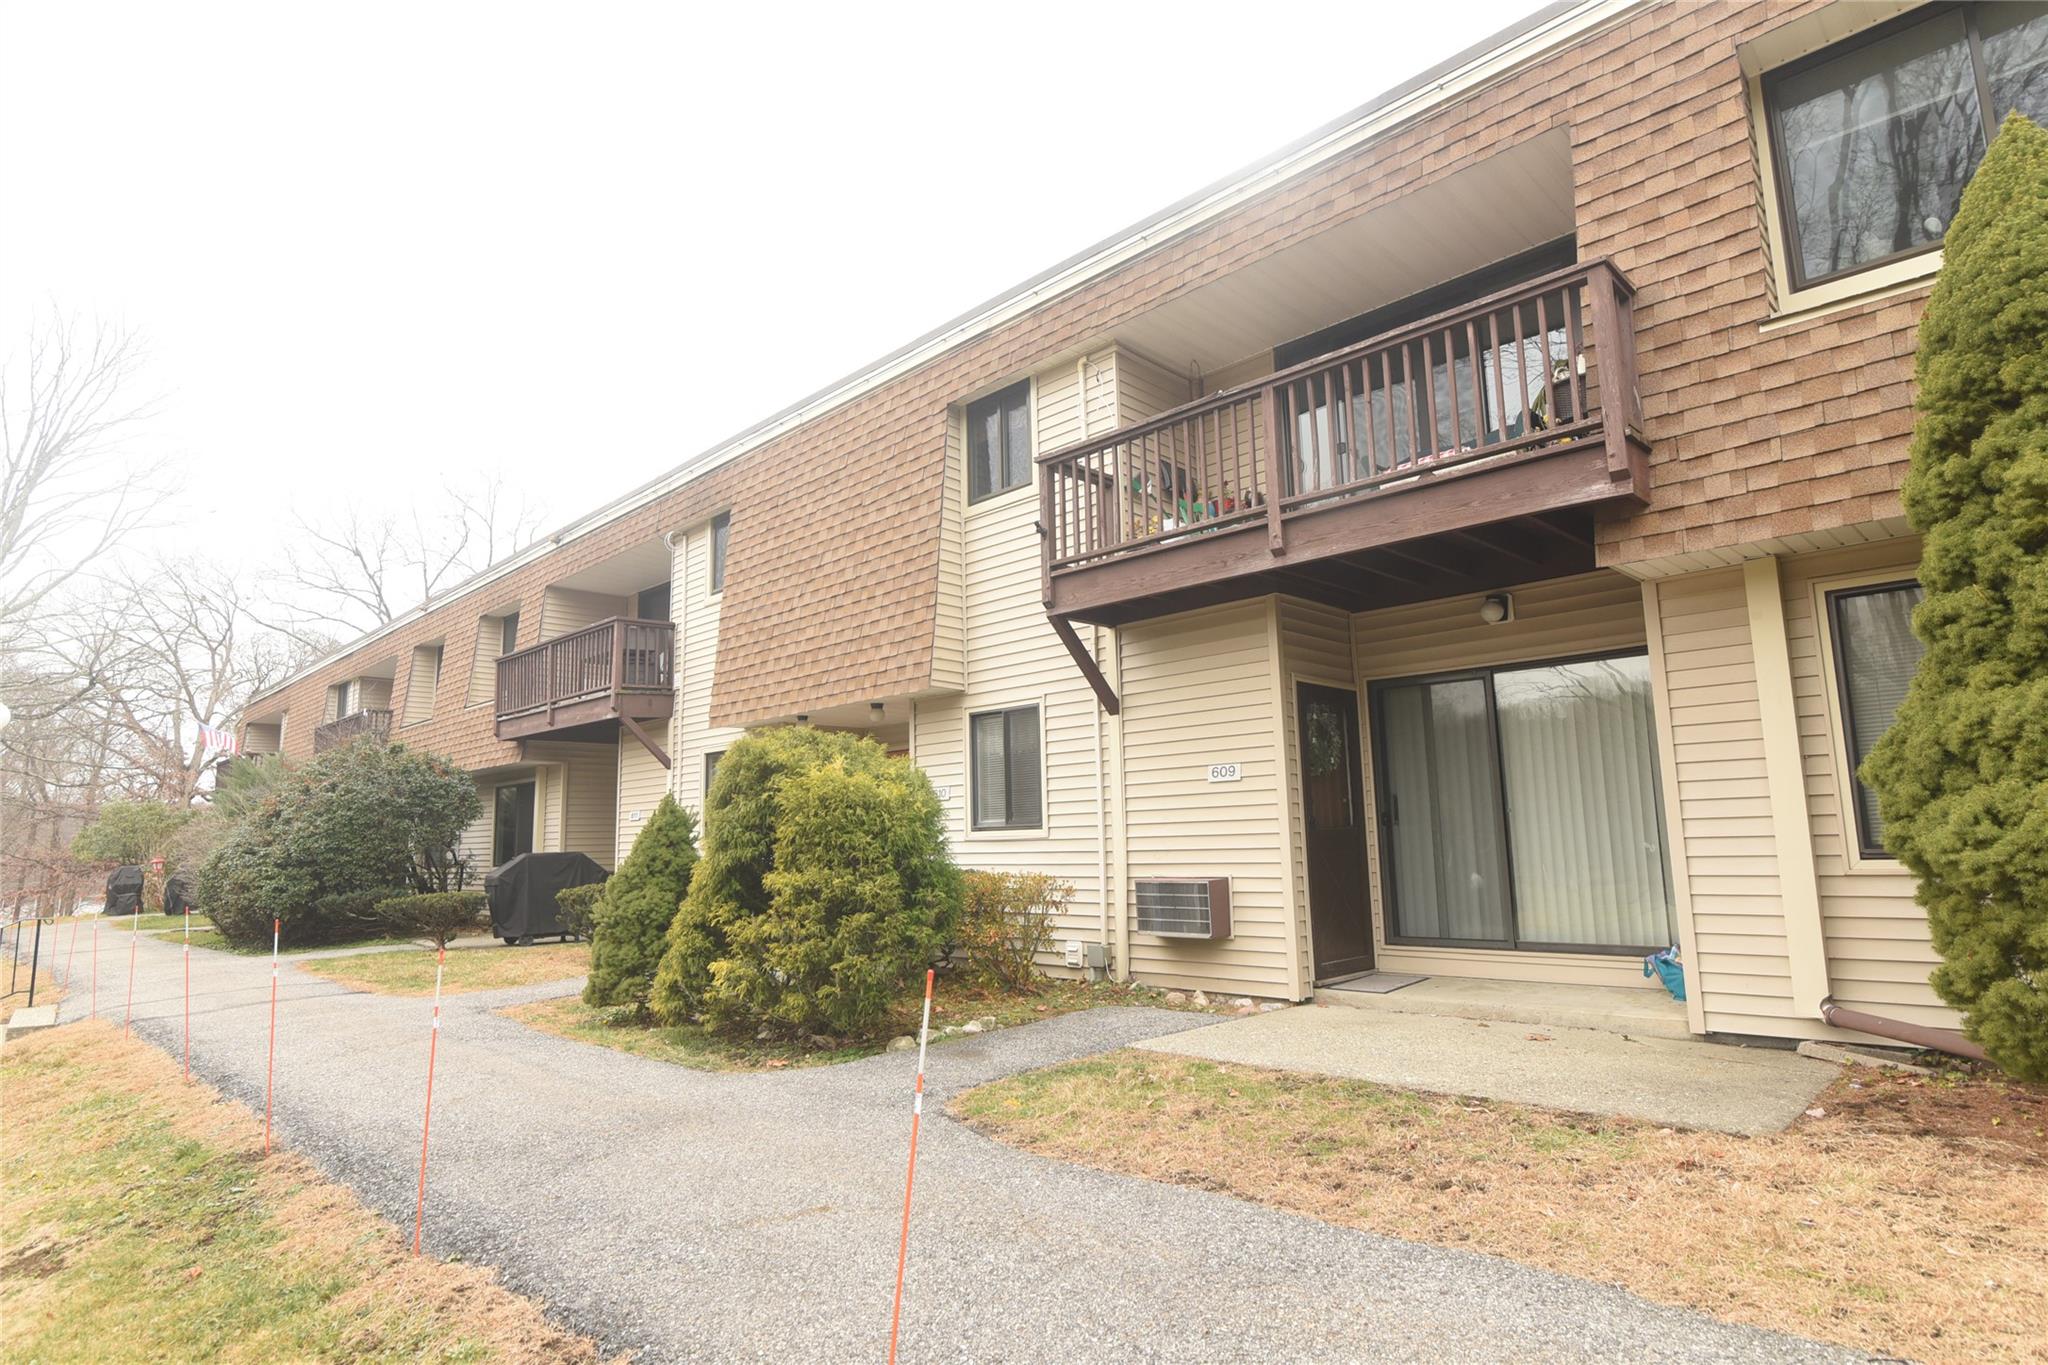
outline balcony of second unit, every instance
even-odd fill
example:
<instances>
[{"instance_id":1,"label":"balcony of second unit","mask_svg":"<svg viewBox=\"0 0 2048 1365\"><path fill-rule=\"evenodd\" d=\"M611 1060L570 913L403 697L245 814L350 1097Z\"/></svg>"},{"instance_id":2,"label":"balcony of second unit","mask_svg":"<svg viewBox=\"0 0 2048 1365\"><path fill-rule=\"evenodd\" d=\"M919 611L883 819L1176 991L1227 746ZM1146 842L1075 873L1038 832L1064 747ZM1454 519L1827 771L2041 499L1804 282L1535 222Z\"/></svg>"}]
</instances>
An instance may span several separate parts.
<instances>
[{"instance_id":1,"label":"balcony of second unit","mask_svg":"<svg viewBox=\"0 0 2048 1365\"><path fill-rule=\"evenodd\" d=\"M388 741L392 724L393 710L386 708L370 708L357 710L316 727L314 731L314 752L319 753L346 744L360 738L369 737L380 743Z\"/></svg>"},{"instance_id":2,"label":"balcony of second unit","mask_svg":"<svg viewBox=\"0 0 2048 1365\"><path fill-rule=\"evenodd\" d=\"M1592 508L1647 497L1647 447L1641 437L1629 282L1611 263L1599 259L1572 266L1040 457L1045 605L1055 618L1113 624L1267 592L1286 592L1361 608L1590 569Z\"/></svg>"},{"instance_id":3,"label":"balcony of second unit","mask_svg":"<svg viewBox=\"0 0 2048 1365\"><path fill-rule=\"evenodd\" d=\"M546 735L567 738L598 737L600 730L624 722L637 729L641 721L667 720L674 706L674 626L668 622L615 616L497 659L495 718L496 734L501 740Z\"/></svg>"}]
</instances>

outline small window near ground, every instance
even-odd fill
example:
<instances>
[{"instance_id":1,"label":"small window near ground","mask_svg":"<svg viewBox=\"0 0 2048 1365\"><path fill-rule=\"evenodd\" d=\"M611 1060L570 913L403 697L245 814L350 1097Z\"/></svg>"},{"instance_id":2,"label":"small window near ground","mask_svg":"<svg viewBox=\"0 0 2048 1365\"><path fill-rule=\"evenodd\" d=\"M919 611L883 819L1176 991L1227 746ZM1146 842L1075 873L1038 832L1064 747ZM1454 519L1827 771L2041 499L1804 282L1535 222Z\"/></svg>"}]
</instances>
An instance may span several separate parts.
<instances>
[{"instance_id":1,"label":"small window near ground","mask_svg":"<svg viewBox=\"0 0 2048 1365\"><path fill-rule=\"evenodd\" d=\"M1030 459L1029 382L1022 382L967 407L967 433L970 501L978 501L1030 483Z\"/></svg>"},{"instance_id":2,"label":"small window near ground","mask_svg":"<svg viewBox=\"0 0 2048 1365\"><path fill-rule=\"evenodd\" d=\"M1965 187L2002 119L2013 109L2038 121L2048 114L2048 3L1935 6L1846 40L1765 77L1764 86L1791 278L1796 289L1938 247Z\"/></svg>"},{"instance_id":3,"label":"small window near ground","mask_svg":"<svg viewBox=\"0 0 2048 1365\"><path fill-rule=\"evenodd\" d=\"M726 561L729 537L730 513L723 513L714 518L710 524L709 592L713 594L721 593L725 583Z\"/></svg>"},{"instance_id":4,"label":"small window near ground","mask_svg":"<svg viewBox=\"0 0 2048 1365\"><path fill-rule=\"evenodd\" d=\"M1829 593L1827 598L1841 713L1853 794L1859 852L1864 858L1889 858L1882 842L1883 824L1874 795L1858 775L1862 764L1893 722L1925 648L1912 630L1911 614L1925 596L1918 583L1896 583Z\"/></svg>"},{"instance_id":5,"label":"small window near ground","mask_svg":"<svg viewBox=\"0 0 2048 1365\"><path fill-rule=\"evenodd\" d=\"M970 718L972 821L976 830L1035 829L1042 827L1042 815L1039 707L1030 706L977 714Z\"/></svg>"},{"instance_id":6,"label":"small window near ground","mask_svg":"<svg viewBox=\"0 0 2048 1365\"><path fill-rule=\"evenodd\" d=\"M713 778L724 751L716 751L704 754L703 765L703 794L707 798L712 785Z\"/></svg>"}]
</instances>

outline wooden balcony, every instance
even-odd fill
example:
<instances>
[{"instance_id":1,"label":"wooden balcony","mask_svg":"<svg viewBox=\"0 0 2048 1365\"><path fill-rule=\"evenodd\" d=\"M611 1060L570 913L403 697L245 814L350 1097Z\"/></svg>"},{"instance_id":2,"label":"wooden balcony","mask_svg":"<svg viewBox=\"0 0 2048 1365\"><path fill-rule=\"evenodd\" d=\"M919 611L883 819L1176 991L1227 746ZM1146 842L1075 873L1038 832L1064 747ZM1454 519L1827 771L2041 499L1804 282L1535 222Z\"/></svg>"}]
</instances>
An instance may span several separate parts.
<instances>
[{"instance_id":1,"label":"wooden balcony","mask_svg":"<svg viewBox=\"0 0 2048 1365\"><path fill-rule=\"evenodd\" d=\"M1044 603L1057 624L1079 621L1113 624L1270 592L1293 593L1359 610L1591 569L1593 509L1647 499L1647 448L1642 438L1629 282L1602 259L1584 263L1040 457Z\"/></svg>"},{"instance_id":2,"label":"wooden balcony","mask_svg":"<svg viewBox=\"0 0 2048 1365\"><path fill-rule=\"evenodd\" d=\"M665 720L672 712L674 700L674 628L671 623L615 617L497 659L495 732L501 740L549 734L567 738L598 737L595 729L582 736L563 733L622 722L639 735L643 720Z\"/></svg>"},{"instance_id":3,"label":"wooden balcony","mask_svg":"<svg viewBox=\"0 0 2048 1365\"><path fill-rule=\"evenodd\" d=\"M314 732L314 752L319 753L366 736L372 737L379 743L388 742L394 712L389 709L364 709L317 726Z\"/></svg>"}]
</instances>

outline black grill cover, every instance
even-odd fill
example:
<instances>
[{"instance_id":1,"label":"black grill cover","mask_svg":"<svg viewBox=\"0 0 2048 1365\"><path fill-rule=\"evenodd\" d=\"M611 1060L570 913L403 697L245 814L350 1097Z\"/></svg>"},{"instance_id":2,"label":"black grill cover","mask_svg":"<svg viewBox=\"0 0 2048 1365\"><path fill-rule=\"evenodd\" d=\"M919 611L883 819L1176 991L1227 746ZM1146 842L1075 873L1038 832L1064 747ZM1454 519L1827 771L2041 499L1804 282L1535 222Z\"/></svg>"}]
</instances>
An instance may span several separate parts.
<instances>
[{"instance_id":1,"label":"black grill cover","mask_svg":"<svg viewBox=\"0 0 2048 1365\"><path fill-rule=\"evenodd\" d=\"M193 898L192 878L186 873L181 871L168 878L164 890L164 914L179 915L198 912Z\"/></svg>"},{"instance_id":2,"label":"black grill cover","mask_svg":"<svg viewBox=\"0 0 2048 1365\"><path fill-rule=\"evenodd\" d=\"M103 915L132 915L139 913L145 875L139 866L122 866L112 872L106 881Z\"/></svg>"},{"instance_id":3,"label":"black grill cover","mask_svg":"<svg viewBox=\"0 0 2048 1365\"><path fill-rule=\"evenodd\" d=\"M525 853L517 856L485 874L484 887L494 934L505 939L568 935L559 918L556 896L562 889L601 882L609 876L595 860L583 853Z\"/></svg>"}]
</instances>

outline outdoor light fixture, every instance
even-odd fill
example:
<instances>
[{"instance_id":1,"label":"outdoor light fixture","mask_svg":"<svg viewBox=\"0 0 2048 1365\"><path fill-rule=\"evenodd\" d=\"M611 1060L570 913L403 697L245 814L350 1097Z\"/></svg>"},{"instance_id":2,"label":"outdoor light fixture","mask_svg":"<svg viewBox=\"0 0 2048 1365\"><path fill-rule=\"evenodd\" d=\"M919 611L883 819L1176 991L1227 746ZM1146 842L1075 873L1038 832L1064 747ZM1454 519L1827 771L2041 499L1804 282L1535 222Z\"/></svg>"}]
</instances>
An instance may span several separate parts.
<instances>
[{"instance_id":1,"label":"outdoor light fixture","mask_svg":"<svg viewBox=\"0 0 2048 1365\"><path fill-rule=\"evenodd\" d=\"M798 713L796 717L796 722L800 725L808 725L810 718L807 713Z\"/></svg>"},{"instance_id":2,"label":"outdoor light fixture","mask_svg":"<svg viewBox=\"0 0 2048 1365\"><path fill-rule=\"evenodd\" d=\"M872 701L870 705L871 721L876 724L882 724L885 718L885 704L881 701Z\"/></svg>"},{"instance_id":3,"label":"outdoor light fixture","mask_svg":"<svg viewBox=\"0 0 2048 1365\"><path fill-rule=\"evenodd\" d=\"M1479 614L1482 621L1490 625L1497 625L1512 619L1513 612L1512 597L1508 594L1503 593L1486 596L1480 605Z\"/></svg>"}]
</instances>

